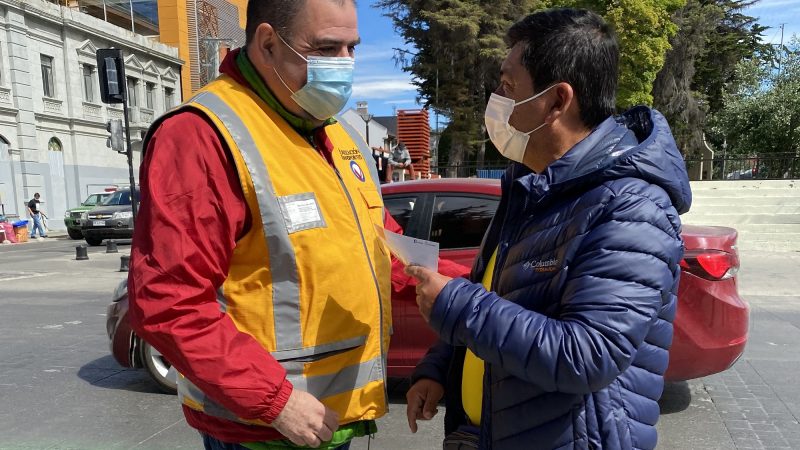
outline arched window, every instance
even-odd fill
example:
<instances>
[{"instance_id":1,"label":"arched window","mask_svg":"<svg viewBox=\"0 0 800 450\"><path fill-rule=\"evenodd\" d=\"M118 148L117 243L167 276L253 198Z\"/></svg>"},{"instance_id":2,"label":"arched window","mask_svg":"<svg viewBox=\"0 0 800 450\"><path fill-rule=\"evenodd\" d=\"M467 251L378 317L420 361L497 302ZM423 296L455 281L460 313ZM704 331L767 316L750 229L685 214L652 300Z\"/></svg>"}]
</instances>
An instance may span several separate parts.
<instances>
[{"instance_id":1,"label":"arched window","mask_svg":"<svg viewBox=\"0 0 800 450\"><path fill-rule=\"evenodd\" d=\"M51 151L58 152L62 152L63 148L61 143L59 139L55 137L53 137L49 140L48 145L48 150Z\"/></svg>"},{"instance_id":2,"label":"arched window","mask_svg":"<svg viewBox=\"0 0 800 450\"><path fill-rule=\"evenodd\" d=\"M0 161L7 161L10 157L10 143L4 136L0 135Z\"/></svg>"}]
</instances>

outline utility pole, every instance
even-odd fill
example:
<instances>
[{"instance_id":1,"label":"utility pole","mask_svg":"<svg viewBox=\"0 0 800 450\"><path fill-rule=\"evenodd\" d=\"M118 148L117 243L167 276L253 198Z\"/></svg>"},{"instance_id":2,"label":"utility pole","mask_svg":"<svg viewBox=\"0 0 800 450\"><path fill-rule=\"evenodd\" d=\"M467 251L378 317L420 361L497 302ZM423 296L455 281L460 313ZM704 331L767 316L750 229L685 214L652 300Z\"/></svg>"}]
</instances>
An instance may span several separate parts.
<instances>
[{"instance_id":1,"label":"utility pole","mask_svg":"<svg viewBox=\"0 0 800 450\"><path fill-rule=\"evenodd\" d=\"M778 72L781 73L782 69L783 44L784 40L784 31L786 23L781 23L780 25L781 31L781 35L779 48L778 61Z\"/></svg>"}]
</instances>

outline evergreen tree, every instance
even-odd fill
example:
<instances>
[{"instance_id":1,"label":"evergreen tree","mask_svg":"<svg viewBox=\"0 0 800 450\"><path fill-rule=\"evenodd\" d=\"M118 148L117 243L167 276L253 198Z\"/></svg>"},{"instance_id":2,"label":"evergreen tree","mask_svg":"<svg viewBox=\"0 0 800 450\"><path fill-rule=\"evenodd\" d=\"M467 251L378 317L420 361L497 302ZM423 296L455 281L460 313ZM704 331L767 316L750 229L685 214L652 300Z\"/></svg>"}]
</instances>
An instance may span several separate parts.
<instances>
[{"instance_id":1,"label":"evergreen tree","mask_svg":"<svg viewBox=\"0 0 800 450\"><path fill-rule=\"evenodd\" d=\"M605 17L617 31L621 52L618 106L625 109L636 104L652 102L652 84L664 61L670 38L678 28L670 20L671 14L684 4L686 0L575 0L557 3L553 0L380 0L375 4L383 9L407 44L417 50L415 54L403 53L398 55L405 70L413 75L421 101L451 119L448 129L451 145L448 161L452 165L459 164L477 153L477 160L482 164L486 141L483 118L486 102L498 84L499 68L507 52L504 37L509 27L517 20L537 10L555 6L588 8Z\"/></svg>"},{"instance_id":2,"label":"evergreen tree","mask_svg":"<svg viewBox=\"0 0 800 450\"><path fill-rule=\"evenodd\" d=\"M759 43L759 37L765 28L757 24L755 18L742 14L743 10L753 4L756 0L688 0L687 4L673 15L673 20L680 30L671 40L671 50L667 53L666 61L653 86L654 106L665 115L671 126L679 147L687 156L698 156L703 147L707 115L716 113L723 105L723 97L721 89L735 81L735 70L738 63L768 50L768 46Z\"/></svg>"}]
</instances>

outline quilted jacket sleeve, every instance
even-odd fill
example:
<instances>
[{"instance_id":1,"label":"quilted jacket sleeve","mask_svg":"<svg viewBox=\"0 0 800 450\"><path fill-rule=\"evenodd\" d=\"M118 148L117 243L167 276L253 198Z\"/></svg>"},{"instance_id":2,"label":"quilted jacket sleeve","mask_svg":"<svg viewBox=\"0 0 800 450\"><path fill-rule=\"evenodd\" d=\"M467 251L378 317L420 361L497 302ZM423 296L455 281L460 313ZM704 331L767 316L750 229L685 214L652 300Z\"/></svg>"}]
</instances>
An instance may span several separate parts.
<instances>
[{"instance_id":1,"label":"quilted jacket sleeve","mask_svg":"<svg viewBox=\"0 0 800 450\"><path fill-rule=\"evenodd\" d=\"M656 321L664 300L674 288L678 262L682 256L682 245L677 226L671 223L669 214L652 200L638 194L626 193L612 198L597 221L582 239L573 261L563 261L569 274L560 298L553 298L552 302L560 302L559 315L551 317L526 309L464 279L455 279L446 285L435 303L430 322L443 341L455 345L466 345L480 358L548 391L585 394L596 391L608 385L628 367ZM671 330L652 334L667 348L671 339Z\"/></svg>"}]
</instances>

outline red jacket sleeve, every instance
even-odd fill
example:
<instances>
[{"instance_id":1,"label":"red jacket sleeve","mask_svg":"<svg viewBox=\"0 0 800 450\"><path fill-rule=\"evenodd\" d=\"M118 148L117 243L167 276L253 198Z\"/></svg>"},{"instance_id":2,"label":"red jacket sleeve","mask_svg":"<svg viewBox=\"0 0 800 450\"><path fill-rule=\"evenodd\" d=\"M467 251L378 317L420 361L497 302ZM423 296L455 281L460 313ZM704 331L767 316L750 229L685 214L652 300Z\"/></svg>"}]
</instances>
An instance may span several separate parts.
<instances>
[{"instance_id":1,"label":"red jacket sleeve","mask_svg":"<svg viewBox=\"0 0 800 450\"><path fill-rule=\"evenodd\" d=\"M226 278L236 240L249 228L249 215L232 158L213 127L197 112L184 112L165 120L150 140L140 174L141 203L135 227L129 276L130 320L135 331L158 350L185 376L216 402L243 418L272 422L284 407L292 390L281 365L251 336L238 330L232 320L221 311L215 294Z\"/></svg>"}]
</instances>

